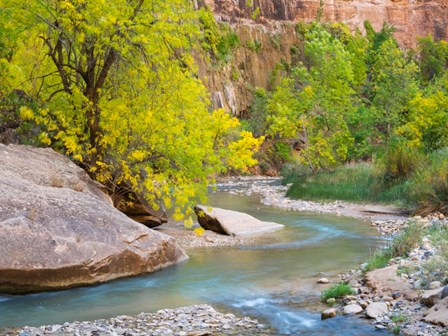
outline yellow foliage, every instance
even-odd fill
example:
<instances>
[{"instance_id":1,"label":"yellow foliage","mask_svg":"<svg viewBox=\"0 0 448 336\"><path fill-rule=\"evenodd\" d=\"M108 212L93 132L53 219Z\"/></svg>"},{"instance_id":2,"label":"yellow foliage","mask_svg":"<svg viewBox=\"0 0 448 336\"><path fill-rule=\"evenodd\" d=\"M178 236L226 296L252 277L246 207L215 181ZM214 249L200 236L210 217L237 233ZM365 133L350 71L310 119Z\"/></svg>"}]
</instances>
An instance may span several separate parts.
<instances>
[{"instance_id":1,"label":"yellow foliage","mask_svg":"<svg viewBox=\"0 0 448 336\"><path fill-rule=\"evenodd\" d=\"M197 227L199 228L195 228L194 231L195 232L197 236L203 236L205 233L205 229L201 227Z\"/></svg>"},{"instance_id":2,"label":"yellow foliage","mask_svg":"<svg viewBox=\"0 0 448 336\"><path fill-rule=\"evenodd\" d=\"M32 110L29 107L23 106L19 109L19 115L21 119L26 120L31 120L34 118L34 114Z\"/></svg>"}]
</instances>

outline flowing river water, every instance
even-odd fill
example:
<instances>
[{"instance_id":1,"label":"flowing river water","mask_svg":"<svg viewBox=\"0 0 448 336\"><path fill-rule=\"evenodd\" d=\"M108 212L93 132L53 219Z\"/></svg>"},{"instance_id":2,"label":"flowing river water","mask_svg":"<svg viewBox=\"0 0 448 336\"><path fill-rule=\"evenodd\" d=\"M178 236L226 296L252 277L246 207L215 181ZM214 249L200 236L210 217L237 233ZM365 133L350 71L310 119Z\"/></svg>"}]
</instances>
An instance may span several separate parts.
<instances>
[{"instance_id":1,"label":"flowing river water","mask_svg":"<svg viewBox=\"0 0 448 336\"><path fill-rule=\"evenodd\" d=\"M283 230L263 236L255 247L201 248L188 251L190 261L152 274L110 282L105 284L62 291L18 296L0 295L0 327L31 326L95 319L125 314L129 315L200 303L209 303L223 311L228 311L255 317L275 330L274 334L307 335L378 335L379 331L366 321L352 317L341 317L320 321L320 310L324 307L315 307L321 288L314 282L323 274L330 277L354 268L384 242L368 223L355 219L335 216L303 214L261 205L257 196L242 196L224 192L215 192L210 195L210 205L246 212L262 220L281 223L286 226Z\"/></svg>"}]
</instances>

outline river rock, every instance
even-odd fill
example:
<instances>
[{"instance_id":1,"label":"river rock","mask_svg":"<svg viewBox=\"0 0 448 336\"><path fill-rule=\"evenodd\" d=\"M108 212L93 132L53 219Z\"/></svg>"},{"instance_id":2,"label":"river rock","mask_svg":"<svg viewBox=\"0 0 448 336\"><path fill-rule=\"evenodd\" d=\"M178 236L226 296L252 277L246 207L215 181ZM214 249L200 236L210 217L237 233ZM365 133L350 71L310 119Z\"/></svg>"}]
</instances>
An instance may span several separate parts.
<instances>
[{"instance_id":1,"label":"river rock","mask_svg":"<svg viewBox=\"0 0 448 336\"><path fill-rule=\"evenodd\" d=\"M335 308L331 308L326 310L321 313L321 319L323 320L335 317L337 314L337 310Z\"/></svg>"},{"instance_id":2,"label":"river rock","mask_svg":"<svg viewBox=\"0 0 448 336\"><path fill-rule=\"evenodd\" d=\"M441 299L443 299L447 297L448 297L448 286L444 286L442 292Z\"/></svg>"},{"instance_id":3,"label":"river rock","mask_svg":"<svg viewBox=\"0 0 448 336\"><path fill-rule=\"evenodd\" d=\"M427 315L425 316L424 321L438 325L446 327L448 327L448 297L445 297L444 299L440 301L429 310Z\"/></svg>"},{"instance_id":4,"label":"river rock","mask_svg":"<svg viewBox=\"0 0 448 336\"><path fill-rule=\"evenodd\" d=\"M418 299L418 294L412 287L408 282L408 281L397 275L398 265L392 265L386 267L374 270L367 273L364 278L366 284L375 291L380 294L391 294L395 292L400 292L403 297L407 299L412 301Z\"/></svg>"},{"instance_id":5,"label":"river rock","mask_svg":"<svg viewBox=\"0 0 448 336\"><path fill-rule=\"evenodd\" d=\"M245 213L213 207L214 208L200 205L198 205L193 209L197 215L199 224L205 229L214 231L218 233L236 236L244 236L253 235L276 231L283 228L284 225L272 222L263 222Z\"/></svg>"},{"instance_id":6,"label":"river rock","mask_svg":"<svg viewBox=\"0 0 448 336\"><path fill-rule=\"evenodd\" d=\"M343 309L343 314L346 315L357 314L363 311L363 309L360 305L356 304L352 304L345 306Z\"/></svg>"},{"instance_id":7,"label":"river rock","mask_svg":"<svg viewBox=\"0 0 448 336\"><path fill-rule=\"evenodd\" d=\"M383 315L387 312L388 309L386 304L382 302L375 302L367 306L366 311L366 315L371 318L377 318Z\"/></svg>"},{"instance_id":8,"label":"river rock","mask_svg":"<svg viewBox=\"0 0 448 336\"><path fill-rule=\"evenodd\" d=\"M320 284L329 284L330 282L330 280L326 278L321 278L317 280L317 283Z\"/></svg>"},{"instance_id":9,"label":"river rock","mask_svg":"<svg viewBox=\"0 0 448 336\"><path fill-rule=\"evenodd\" d=\"M424 291L422 295L421 294L420 302L428 307L431 307L437 303L442 297L442 293L443 289L441 286L440 288L429 290Z\"/></svg>"},{"instance_id":10,"label":"river rock","mask_svg":"<svg viewBox=\"0 0 448 336\"><path fill-rule=\"evenodd\" d=\"M0 145L0 183L1 187L0 200L0 292L13 293L21 293L51 290L98 283L114 279L158 270L186 259L186 255L173 238L149 229L129 218L114 208L110 200L87 175L87 174L68 159L50 149L35 148L27 146L9 145Z\"/></svg>"}]
</instances>

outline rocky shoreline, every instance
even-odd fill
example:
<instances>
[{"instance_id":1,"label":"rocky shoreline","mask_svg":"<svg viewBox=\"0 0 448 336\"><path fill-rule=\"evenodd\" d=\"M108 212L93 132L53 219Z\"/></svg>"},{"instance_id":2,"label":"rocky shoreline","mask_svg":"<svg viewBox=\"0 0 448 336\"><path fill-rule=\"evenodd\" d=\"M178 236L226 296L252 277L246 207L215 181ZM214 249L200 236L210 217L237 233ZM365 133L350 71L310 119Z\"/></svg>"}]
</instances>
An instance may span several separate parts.
<instances>
[{"instance_id":1,"label":"rocky shoreline","mask_svg":"<svg viewBox=\"0 0 448 336\"><path fill-rule=\"evenodd\" d=\"M442 299L442 285L439 281L423 286L419 277L423 262L428 262L436 255L436 249L431 243L428 237L423 237L422 241L405 257L396 258L391 260L388 267L365 274L364 269L367 264L361 264L360 269L344 274L340 274L341 281L350 284L358 294L345 297L337 308L331 308L322 313L323 318L333 317L338 314L349 315L356 315L371 319L376 328L381 330L385 329L406 335L428 336L445 335L448 331L448 326L436 318L432 324L423 320L432 312L437 311L438 307L430 308ZM238 177L240 178L223 180L216 184L217 189L235 194L250 196L255 195L261 196L261 203L291 211L315 213L325 213L365 219L369 221L381 235L392 238L408 227L410 221L417 221L426 228L434 226L448 226L448 221L443 214L432 214L424 218L418 217L410 218L403 210L387 206L362 205L340 201L326 202L318 202L299 200L293 200L286 197L286 192L289 186L281 184L281 179L273 177ZM407 269L415 269L410 274L406 273ZM382 281L394 277L396 281ZM425 298L431 296L430 305ZM448 286L446 286L446 294L448 297Z\"/></svg>"},{"instance_id":2,"label":"rocky shoreline","mask_svg":"<svg viewBox=\"0 0 448 336\"><path fill-rule=\"evenodd\" d=\"M425 282L422 277L424 272L424 264L433 261L437 254L437 250L428 236L424 236L420 242L404 257L398 257L390 260L387 267L378 269L365 273L366 264L362 264L359 269L340 275L342 281L347 283L353 287L357 294L345 296L338 308L333 308L335 313L359 315L361 317L370 318L377 329L387 329L399 334L425 336L445 335L448 331L448 297L448 286L444 286L440 281ZM426 218L415 218L410 220L416 221L430 229L434 227L448 226L448 221L433 215ZM378 307L373 314L368 312L368 307L374 304ZM323 318L328 315L330 309L323 313ZM437 303L441 307L436 307Z\"/></svg>"},{"instance_id":3,"label":"rocky shoreline","mask_svg":"<svg viewBox=\"0 0 448 336\"><path fill-rule=\"evenodd\" d=\"M0 335L11 336L37 336L42 335L65 336L101 336L105 335L116 336L193 336L222 335L239 335L243 336L256 335L269 335L270 331L267 327L256 320L248 317L238 317L233 314L226 314L218 312L211 306L205 304L173 309L164 309L151 314L143 313L133 316L123 315L112 318L90 321L66 323L59 325L50 325L38 327L25 327L14 330L0 330Z\"/></svg>"},{"instance_id":4,"label":"rocky shoreline","mask_svg":"<svg viewBox=\"0 0 448 336\"><path fill-rule=\"evenodd\" d=\"M406 225L409 216L405 210L390 206L368 205L363 205L342 201L320 202L290 199L285 195L290 185L281 185L281 178L276 177L254 176L230 178L220 180L215 186L218 190L227 192L238 195L243 195L247 196L256 195L261 197L261 203L265 205L276 207L289 211L293 211L309 213L331 214L340 216L344 216L368 220L382 235L394 235L403 229Z\"/></svg>"}]
</instances>

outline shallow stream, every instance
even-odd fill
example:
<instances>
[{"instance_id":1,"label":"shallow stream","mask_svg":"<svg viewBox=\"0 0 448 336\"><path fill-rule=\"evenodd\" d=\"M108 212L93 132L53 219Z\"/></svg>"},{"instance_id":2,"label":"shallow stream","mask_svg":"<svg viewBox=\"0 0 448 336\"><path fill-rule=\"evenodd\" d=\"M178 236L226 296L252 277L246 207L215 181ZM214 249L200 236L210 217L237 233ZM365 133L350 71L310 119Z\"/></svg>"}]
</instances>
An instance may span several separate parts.
<instances>
[{"instance_id":1,"label":"shallow stream","mask_svg":"<svg viewBox=\"0 0 448 336\"><path fill-rule=\"evenodd\" d=\"M199 303L209 303L222 310L253 316L274 328L278 334L307 335L379 335L378 331L366 321L351 317L342 317L320 321L320 307L315 306L321 287L315 283L317 278L323 275L330 277L357 267L373 251L384 242L367 222L344 217L305 214L285 211L262 205L256 196L242 196L224 192L215 192L210 195L210 205L246 212L262 220L285 224L285 229L259 238L259 245L250 247L212 248L197 249L188 251L190 258L188 262L148 275L110 282L102 285L55 292L18 296L0 295L0 327L7 327L28 325L33 326L85 320L155 311L162 308L171 308Z\"/></svg>"}]
</instances>

